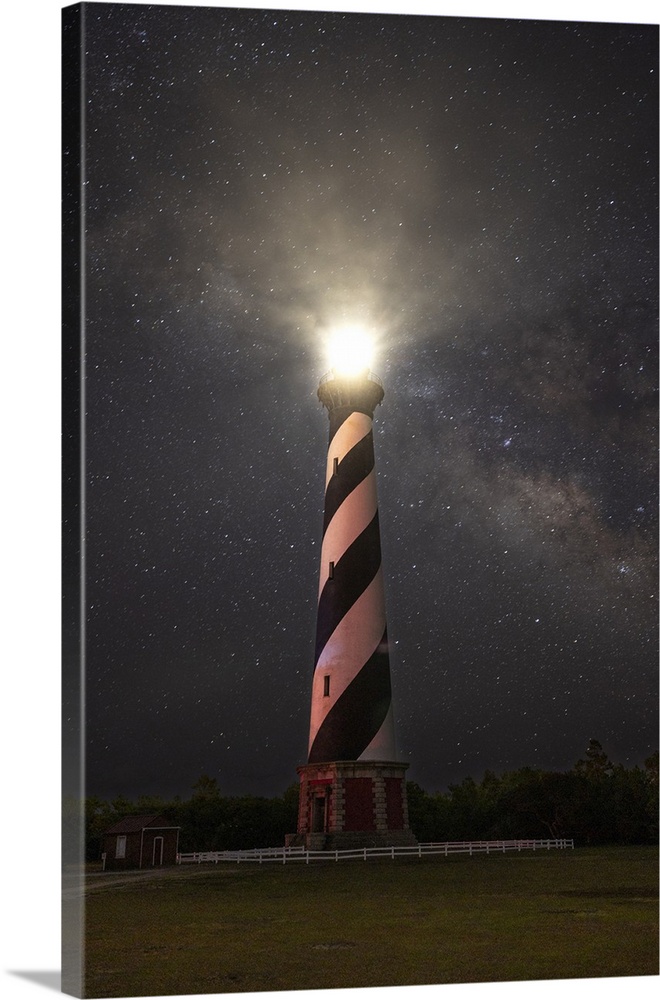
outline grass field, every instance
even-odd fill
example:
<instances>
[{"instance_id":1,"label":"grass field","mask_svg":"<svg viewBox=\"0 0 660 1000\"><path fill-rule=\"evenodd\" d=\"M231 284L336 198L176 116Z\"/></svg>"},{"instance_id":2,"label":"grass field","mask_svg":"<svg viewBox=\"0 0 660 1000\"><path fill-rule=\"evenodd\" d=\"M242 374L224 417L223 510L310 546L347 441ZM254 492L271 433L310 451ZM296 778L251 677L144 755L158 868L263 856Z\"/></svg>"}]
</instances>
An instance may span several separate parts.
<instances>
[{"instance_id":1,"label":"grass field","mask_svg":"<svg viewBox=\"0 0 660 1000\"><path fill-rule=\"evenodd\" d=\"M94 997L452 983L607 976L655 975L658 971L657 902L657 851L651 847L581 849L532 853L303 864L224 865L90 877L87 892L86 996Z\"/></svg>"}]
</instances>

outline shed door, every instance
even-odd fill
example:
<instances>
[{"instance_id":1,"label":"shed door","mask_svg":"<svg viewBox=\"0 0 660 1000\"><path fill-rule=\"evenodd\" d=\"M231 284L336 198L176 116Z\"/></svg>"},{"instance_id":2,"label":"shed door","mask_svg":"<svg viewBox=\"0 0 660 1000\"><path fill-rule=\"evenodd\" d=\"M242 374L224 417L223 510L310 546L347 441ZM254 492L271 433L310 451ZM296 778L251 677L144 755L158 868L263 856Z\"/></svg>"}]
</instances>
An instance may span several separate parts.
<instances>
[{"instance_id":1,"label":"shed door","mask_svg":"<svg viewBox=\"0 0 660 1000\"><path fill-rule=\"evenodd\" d=\"M164 839L161 835L154 838L153 847L153 857L152 864L155 866L163 864L163 849Z\"/></svg>"}]
</instances>

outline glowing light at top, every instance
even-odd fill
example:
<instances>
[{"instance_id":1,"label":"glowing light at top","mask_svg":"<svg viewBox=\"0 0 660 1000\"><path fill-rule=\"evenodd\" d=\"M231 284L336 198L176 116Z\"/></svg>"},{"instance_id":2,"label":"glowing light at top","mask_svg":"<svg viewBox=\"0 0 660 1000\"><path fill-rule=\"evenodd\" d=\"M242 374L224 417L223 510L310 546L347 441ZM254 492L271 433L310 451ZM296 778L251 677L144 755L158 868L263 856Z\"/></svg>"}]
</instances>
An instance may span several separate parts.
<instances>
[{"instance_id":1,"label":"glowing light at top","mask_svg":"<svg viewBox=\"0 0 660 1000\"><path fill-rule=\"evenodd\" d=\"M349 326L335 330L328 339L327 350L330 365L338 375L349 376L357 375L370 367L372 361L374 348L373 339L364 328L357 326Z\"/></svg>"}]
</instances>

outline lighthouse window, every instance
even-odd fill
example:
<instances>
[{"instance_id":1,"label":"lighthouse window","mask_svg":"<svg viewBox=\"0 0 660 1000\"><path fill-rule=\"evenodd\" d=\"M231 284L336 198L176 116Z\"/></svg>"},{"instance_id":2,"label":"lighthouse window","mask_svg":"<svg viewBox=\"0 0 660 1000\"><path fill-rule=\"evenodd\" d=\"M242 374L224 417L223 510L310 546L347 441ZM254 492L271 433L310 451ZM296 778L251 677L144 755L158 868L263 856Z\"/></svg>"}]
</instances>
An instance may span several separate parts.
<instances>
[{"instance_id":1,"label":"lighthouse window","mask_svg":"<svg viewBox=\"0 0 660 1000\"><path fill-rule=\"evenodd\" d=\"M335 565L334 561L330 561L329 564L329 569L328 573L329 579L333 579L334 577L334 573Z\"/></svg>"},{"instance_id":2,"label":"lighthouse window","mask_svg":"<svg viewBox=\"0 0 660 1000\"><path fill-rule=\"evenodd\" d=\"M334 457L333 460L333 474L336 475L338 474L338 469L339 461L338 457Z\"/></svg>"},{"instance_id":3,"label":"lighthouse window","mask_svg":"<svg viewBox=\"0 0 660 1000\"><path fill-rule=\"evenodd\" d=\"M324 697L329 697L330 693L330 675L325 675L323 679L324 683L324 688L323 693Z\"/></svg>"}]
</instances>

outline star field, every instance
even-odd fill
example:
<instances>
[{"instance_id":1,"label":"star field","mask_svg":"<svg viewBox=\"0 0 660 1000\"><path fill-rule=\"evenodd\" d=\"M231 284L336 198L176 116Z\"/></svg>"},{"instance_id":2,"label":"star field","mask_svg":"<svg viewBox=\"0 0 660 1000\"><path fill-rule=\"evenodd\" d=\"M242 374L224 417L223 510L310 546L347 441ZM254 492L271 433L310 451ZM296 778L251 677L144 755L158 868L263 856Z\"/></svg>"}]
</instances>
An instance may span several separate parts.
<instances>
[{"instance_id":1,"label":"star field","mask_svg":"<svg viewBox=\"0 0 660 1000\"><path fill-rule=\"evenodd\" d=\"M224 793L280 794L306 757L327 425L315 391L324 370L323 335L336 322L363 322L375 332L386 399L374 417L376 460L399 756L412 764L408 775L430 791L481 773L522 767L569 768L595 736L618 763L637 764L657 748L657 470L657 31L651 26L91 4L85 13L86 117L86 534L88 787L95 795L186 794L202 772L215 775Z\"/></svg>"}]
</instances>

